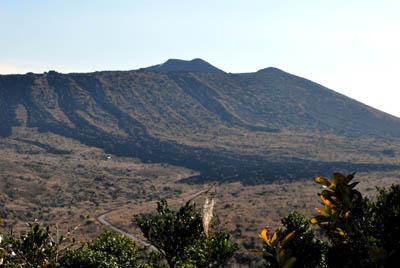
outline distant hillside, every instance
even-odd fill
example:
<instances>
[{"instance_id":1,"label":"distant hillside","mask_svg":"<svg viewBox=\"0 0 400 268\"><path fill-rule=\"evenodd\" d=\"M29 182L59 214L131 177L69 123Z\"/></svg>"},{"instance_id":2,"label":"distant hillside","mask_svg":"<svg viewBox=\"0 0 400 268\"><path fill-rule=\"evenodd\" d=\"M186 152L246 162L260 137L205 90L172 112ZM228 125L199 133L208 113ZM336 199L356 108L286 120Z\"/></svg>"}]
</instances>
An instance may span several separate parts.
<instances>
[{"instance_id":1,"label":"distant hillside","mask_svg":"<svg viewBox=\"0 0 400 268\"><path fill-rule=\"evenodd\" d=\"M51 132L75 139L87 145L98 147L115 154L137 157L146 162L164 162L193 169L202 173L193 180L240 180L250 183L280 178L293 179L321 174L327 174L336 169L345 170L362 170L398 168L390 163L382 164L383 150L395 156L398 150L387 145L388 140L397 146L400 138L400 119L372 108L310 81L287 73L275 68L267 68L254 73L238 74L226 73L199 58L191 61L169 60L163 64L135 71L116 72L101 72L81 74L61 74L54 71L42 74L10 75L0 76L0 134L4 137L11 135L13 126L23 125L44 132ZM345 156L355 154L352 158Z\"/></svg>"}]
</instances>

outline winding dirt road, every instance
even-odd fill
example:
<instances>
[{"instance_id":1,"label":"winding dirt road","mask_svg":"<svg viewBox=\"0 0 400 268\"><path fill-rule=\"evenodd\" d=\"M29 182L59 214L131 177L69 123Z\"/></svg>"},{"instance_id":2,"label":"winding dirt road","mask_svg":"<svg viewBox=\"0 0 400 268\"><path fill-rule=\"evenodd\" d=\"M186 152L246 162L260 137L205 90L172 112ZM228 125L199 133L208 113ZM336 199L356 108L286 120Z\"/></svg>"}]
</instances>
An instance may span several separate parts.
<instances>
[{"instance_id":1,"label":"winding dirt road","mask_svg":"<svg viewBox=\"0 0 400 268\"><path fill-rule=\"evenodd\" d=\"M157 249L149 243L148 242L128 233L125 231L119 228L107 221L106 216L117 209L113 209L106 212L98 216L97 219L100 223L106 226L116 232L131 239L136 242L136 243L153 251L157 251ZM187 198L187 202L188 201L192 200L205 193L206 193L216 186L214 185L210 187L210 188L198 191Z\"/></svg>"},{"instance_id":2,"label":"winding dirt road","mask_svg":"<svg viewBox=\"0 0 400 268\"><path fill-rule=\"evenodd\" d=\"M148 242L136 237L113 225L109 222L106 219L107 214L108 214L114 211L115 210L111 210L97 217L97 220L102 224L106 226L116 232L120 233L120 234L129 238L133 240L138 244L144 246L142 247L147 247L152 250L156 250L156 248L152 246Z\"/></svg>"}]
</instances>

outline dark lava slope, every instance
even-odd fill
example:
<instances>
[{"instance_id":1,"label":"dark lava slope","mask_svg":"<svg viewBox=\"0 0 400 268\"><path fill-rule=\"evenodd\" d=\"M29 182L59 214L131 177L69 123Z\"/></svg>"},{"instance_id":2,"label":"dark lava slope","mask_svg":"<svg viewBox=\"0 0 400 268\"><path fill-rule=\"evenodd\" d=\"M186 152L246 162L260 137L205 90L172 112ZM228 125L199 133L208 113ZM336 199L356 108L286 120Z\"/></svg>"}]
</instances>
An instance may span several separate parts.
<instances>
[{"instance_id":1,"label":"dark lava slope","mask_svg":"<svg viewBox=\"0 0 400 268\"><path fill-rule=\"evenodd\" d=\"M101 72L77 74L62 74L52 71L44 74L6 75L0 76L0 135L6 137L10 135L13 127L22 124L18 117L18 109L26 110L27 117L25 125L46 132L51 132L76 139L88 145L102 148L111 153L137 157L146 162L162 162L187 167L200 172L202 174L186 181L199 182L206 180L240 180L247 183L255 183L279 178L294 179L329 173L335 170L357 171L398 168L396 166L377 164L361 164L342 162L327 162L284 157L269 159L256 154L239 154L231 151L187 145L174 138L174 133L198 132L207 132L221 127L255 132L278 133L282 131L318 132L349 137L367 136L394 139L400 138L400 119L379 111L310 81L273 68L264 69L254 73L238 74L226 73L200 59L190 61L170 60L163 64L135 71L116 72ZM170 138L163 139L151 133L170 132Z\"/></svg>"}]
</instances>

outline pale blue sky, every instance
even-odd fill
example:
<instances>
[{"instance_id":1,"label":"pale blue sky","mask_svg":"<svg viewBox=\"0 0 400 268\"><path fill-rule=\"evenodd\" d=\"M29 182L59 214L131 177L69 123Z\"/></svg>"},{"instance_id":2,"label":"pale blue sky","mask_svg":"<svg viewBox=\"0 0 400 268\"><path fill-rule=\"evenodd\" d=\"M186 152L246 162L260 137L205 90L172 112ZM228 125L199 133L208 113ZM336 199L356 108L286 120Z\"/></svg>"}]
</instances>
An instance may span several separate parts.
<instances>
[{"instance_id":1,"label":"pale blue sky","mask_svg":"<svg viewBox=\"0 0 400 268\"><path fill-rule=\"evenodd\" d=\"M266 1L216 1L119 0L100 1L80 0L0 0L0 73L19 73L55 70L62 72L82 72L98 70L128 70L160 63L170 58L190 59L199 57L228 72L249 72L271 66L308 78L365 103L400 117L400 81L399 77L400 63L400 1L350 1L305 1Z\"/></svg>"}]
</instances>

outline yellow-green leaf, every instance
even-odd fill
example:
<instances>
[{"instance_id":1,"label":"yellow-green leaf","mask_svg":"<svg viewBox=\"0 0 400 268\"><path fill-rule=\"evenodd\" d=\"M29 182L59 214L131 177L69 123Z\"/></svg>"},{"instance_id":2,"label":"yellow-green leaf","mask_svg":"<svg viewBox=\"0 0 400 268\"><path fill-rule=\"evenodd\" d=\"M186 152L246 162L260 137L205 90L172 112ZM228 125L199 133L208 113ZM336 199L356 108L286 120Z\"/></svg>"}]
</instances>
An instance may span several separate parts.
<instances>
[{"instance_id":1,"label":"yellow-green leaf","mask_svg":"<svg viewBox=\"0 0 400 268\"><path fill-rule=\"evenodd\" d=\"M288 242L295 236L295 231L293 231L291 232L285 236L283 240L281 242L281 246L284 247L287 243Z\"/></svg>"},{"instance_id":2,"label":"yellow-green leaf","mask_svg":"<svg viewBox=\"0 0 400 268\"><path fill-rule=\"evenodd\" d=\"M326 198L321 194L320 197L324 205L329 206L327 207L332 207L333 205L333 204L330 200Z\"/></svg>"},{"instance_id":3,"label":"yellow-green leaf","mask_svg":"<svg viewBox=\"0 0 400 268\"><path fill-rule=\"evenodd\" d=\"M331 184L331 182L327 179L323 177L319 177L321 176L314 178L314 181L319 184L329 187Z\"/></svg>"},{"instance_id":4,"label":"yellow-green leaf","mask_svg":"<svg viewBox=\"0 0 400 268\"><path fill-rule=\"evenodd\" d=\"M316 212L321 215L328 216L330 215L324 210L320 208L315 208Z\"/></svg>"},{"instance_id":5,"label":"yellow-green leaf","mask_svg":"<svg viewBox=\"0 0 400 268\"><path fill-rule=\"evenodd\" d=\"M268 245L270 242L269 231L268 227L264 227L260 233L259 232L259 237L263 239L265 243L266 242Z\"/></svg>"},{"instance_id":6,"label":"yellow-green leaf","mask_svg":"<svg viewBox=\"0 0 400 268\"><path fill-rule=\"evenodd\" d=\"M275 233L273 234L271 239L270 242L271 245L274 245L277 240L278 236L277 237L277 232L273 232Z\"/></svg>"},{"instance_id":7,"label":"yellow-green leaf","mask_svg":"<svg viewBox=\"0 0 400 268\"><path fill-rule=\"evenodd\" d=\"M336 233L340 235L341 236L345 237L346 235L345 231L342 229L338 227L336 229Z\"/></svg>"}]
</instances>

